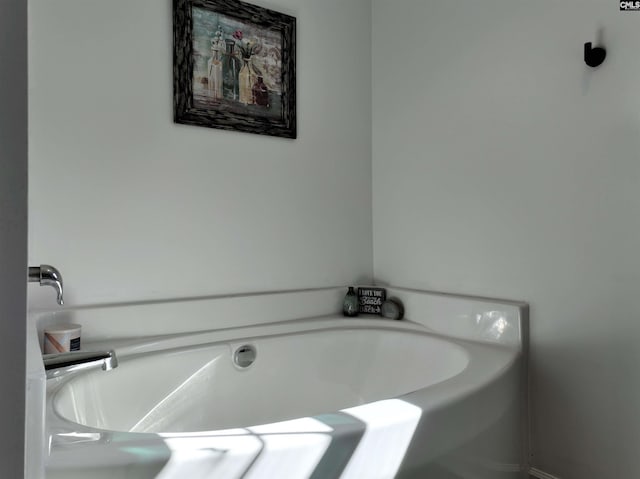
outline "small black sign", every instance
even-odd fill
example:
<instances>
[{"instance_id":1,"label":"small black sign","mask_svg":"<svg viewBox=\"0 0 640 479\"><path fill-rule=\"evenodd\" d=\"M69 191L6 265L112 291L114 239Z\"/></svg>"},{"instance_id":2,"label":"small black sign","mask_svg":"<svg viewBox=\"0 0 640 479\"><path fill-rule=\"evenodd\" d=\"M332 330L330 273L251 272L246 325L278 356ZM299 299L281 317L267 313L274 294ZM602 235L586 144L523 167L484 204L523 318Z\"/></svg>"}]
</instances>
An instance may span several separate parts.
<instances>
[{"instance_id":1,"label":"small black sign","mask_svg":"<svg viewBox=\"0 0 640 479\"><path fill-rule=\"evenodd\" d=\"M386 298L386 291L384 288L364 287L360 287L358 290L358 296L359 312L363 314L374 314L381 315L381 308Z\"/></svg>"},{"instance_id":2,"label":"small black sign","mask_svg":"<svg viewBox=\"0 0 640 479\"><path fill-rule=\"evenodd\" d=\"M640 1L638 1L620 0L619 5L620 3L620 11L640 11Z\"/></svg>"}]
</instances>

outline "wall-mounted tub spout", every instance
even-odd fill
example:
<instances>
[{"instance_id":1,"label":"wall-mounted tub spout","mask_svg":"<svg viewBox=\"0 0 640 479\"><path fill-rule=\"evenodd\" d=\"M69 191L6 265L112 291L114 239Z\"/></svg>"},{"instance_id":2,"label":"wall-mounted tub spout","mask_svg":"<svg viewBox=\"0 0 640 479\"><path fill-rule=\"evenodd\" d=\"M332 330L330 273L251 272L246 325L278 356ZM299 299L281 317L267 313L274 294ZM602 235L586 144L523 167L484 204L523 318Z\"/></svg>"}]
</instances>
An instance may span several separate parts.
<instances>
[{"instance_id":1,"label":"wall-mounted tub spout","mask_svg":"<svg viewBox=\"0 0 640 479\"><path fill-rule=\"evenodd\" d=\"M57 291L57 301L59 305L63 305L63 282L61 274L55 267L48 265L42 265L38 267L28 267L28 282L37 282L42 286L51 286Z\"/></svg>"},{"instance_id":2,"label":"wall-mounted tub spout","mask_svg":"<svg viewBox=\"0 0 640 479\"><path fill-rule=\"evenodd\" d=\"M118 363L115 351L112 350L108 351L84 352L85 351L43 355L43 360L47 379L58 377L75 371L89 369L95 369L99 367L103 370L108 371L117 367Z\"/></svg>"}]
</instances>

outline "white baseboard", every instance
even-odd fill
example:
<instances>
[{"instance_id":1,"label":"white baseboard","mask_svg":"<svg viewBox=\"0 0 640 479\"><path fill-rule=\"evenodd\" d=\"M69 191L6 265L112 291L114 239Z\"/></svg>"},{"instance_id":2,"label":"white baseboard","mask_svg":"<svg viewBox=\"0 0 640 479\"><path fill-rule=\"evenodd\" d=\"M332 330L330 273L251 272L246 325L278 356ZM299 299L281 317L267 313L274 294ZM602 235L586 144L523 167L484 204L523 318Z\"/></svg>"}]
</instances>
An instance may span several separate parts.
<instances>
[{"instance_id":1,"label":"white baseboard","mask_svg":"<svg viewBox=\"0 0 640 479\"><path fill-rule=\"evenodd\" d=\"M541 479L561 479L561 478L539 470L535 468L530 468L529 473L530 476L534 478Z\"/></svg>"}]
</instances>

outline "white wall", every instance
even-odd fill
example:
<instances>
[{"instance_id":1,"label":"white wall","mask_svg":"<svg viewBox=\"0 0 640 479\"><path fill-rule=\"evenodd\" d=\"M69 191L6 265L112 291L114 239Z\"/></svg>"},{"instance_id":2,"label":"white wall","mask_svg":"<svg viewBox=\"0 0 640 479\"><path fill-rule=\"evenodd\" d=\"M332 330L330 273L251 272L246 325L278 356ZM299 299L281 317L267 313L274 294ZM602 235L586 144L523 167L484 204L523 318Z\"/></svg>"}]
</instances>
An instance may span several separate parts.
<instances>
[{"instance_id":1,"label":"white wall","mask_svg":"<svg viewBox=\"0 0 640 479\"><path fill-rule=\"evenodd\" d=\"M224 293L333 286L371 277L371 34L370 0L280 0L253 2L298 17L298 96L299 138L295 141L172 124L172 24L170 0L30 0L30 230L29 253L31 263L49 263L59 267L65 280L67 303L72 305L197 296ZM54 291L43 292L30 289L36 302L52 304Z\"/></svg>"},{"instance_id":2,"label":"white wall","mask_svg":"<svg viewBox=\"0 0 640 479\"><path fill-rule=\"evenodd\" d=\"M640 253L640 14L619 12L617 2L543 0L534 2L506 0L447 2L415 0L373 0L373 139L374 273L377 279L404 286L528 300L531 304L533 423L533 464L566 479L627 478L640 477L636 456L640 438L638 365L640 361ZM583 43L594 40L601 26L610 57L596 72L583 64Z\"/></svg>"},{"instance_id":3,"label":"white wall","mask_svg":"<svg viewBox=\"0 0 640 479\"><path fill-rule=\"evenodd\" d=\"M0 350L0 362L3 366L0 400L0 458L3 478L23 478L24 464L25 376L27 217L27 5L21 0L1 0L0 5L0 123L0 334L3 344Z\"/></svg>"}]
</instances>

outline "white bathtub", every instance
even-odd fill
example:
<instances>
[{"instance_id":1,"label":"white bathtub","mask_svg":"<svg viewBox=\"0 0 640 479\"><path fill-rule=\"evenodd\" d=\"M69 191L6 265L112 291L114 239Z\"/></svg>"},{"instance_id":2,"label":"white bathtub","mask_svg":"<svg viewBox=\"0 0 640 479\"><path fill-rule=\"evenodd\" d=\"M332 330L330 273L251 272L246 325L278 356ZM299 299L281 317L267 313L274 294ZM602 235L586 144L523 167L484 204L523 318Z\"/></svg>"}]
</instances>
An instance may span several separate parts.
<instances>
[{"instance_id":1,"label":"white bathtub","mask_svg":"<svg viewBox=\"0 0 640 479\"><path fill-rule=\"evenodd\" d=\"M409 322L329 317L209 332L93 344L97 347L116 344L121 365L111 372L94 371L47 381L47 423L49 442L47 477L86 477L178 479L239 478L345 478L512 479L525 477L522 453L522 344L468 340L440 335L422 325ZM244 370L234 363L234 352L243 345L251 345L258 355L252 365Z\"/></svg>"},{"instance_id":2,"label":"white bathtub","mask_svg":"<svg viewBox=\"0 0 640 479\"><path fill-rule=\"evenodd\" d=\"M54 397L54 408L62 417L87 426L118 431L149 432L153 433L207 431L256 425L331 412L387 398L393 398L437 384L462 372L468 366L469 354L465 348L447 341L411 331L379 329L365 325L358 328L342 320L337 327L293 334L241 339L237 342L225 342L129 357L121 361L120 367L107 374L99 370L71 379ZM233 356L240 343L256 347L257 359L249 368L241 369L234 364Z\"/></svg>"}]
</instances>

